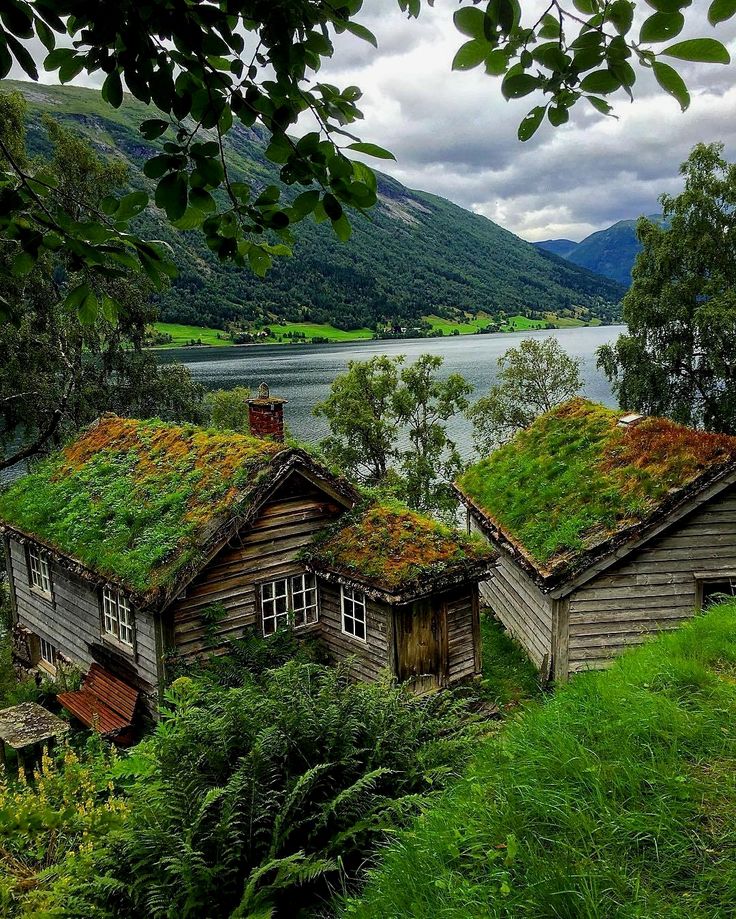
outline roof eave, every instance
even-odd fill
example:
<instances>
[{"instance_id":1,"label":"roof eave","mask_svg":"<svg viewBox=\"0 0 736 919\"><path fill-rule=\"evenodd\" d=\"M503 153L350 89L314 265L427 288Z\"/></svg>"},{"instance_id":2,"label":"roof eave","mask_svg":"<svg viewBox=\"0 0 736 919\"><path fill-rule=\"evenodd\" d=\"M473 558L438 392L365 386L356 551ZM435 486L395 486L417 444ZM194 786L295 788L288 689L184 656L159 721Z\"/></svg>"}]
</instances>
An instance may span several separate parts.
<instances>
[{"instance_id":1,"label":"roof eave","mask_svg":"<svg viewBox=\"0 0 736 919\"><path fill-rule=\"evenodd\" d=\"M307 569L328 581L358 589L374 600L398 606L407 604L464 584L474 584L484 579L490 575L497 561L497 553L493 558L474 563L450 566L447 571L422 575L403 585L390 590L382 587L373 579L361 577L359 573L331 567L315 561L307 561Z\"/></svg>"}]
</instances>

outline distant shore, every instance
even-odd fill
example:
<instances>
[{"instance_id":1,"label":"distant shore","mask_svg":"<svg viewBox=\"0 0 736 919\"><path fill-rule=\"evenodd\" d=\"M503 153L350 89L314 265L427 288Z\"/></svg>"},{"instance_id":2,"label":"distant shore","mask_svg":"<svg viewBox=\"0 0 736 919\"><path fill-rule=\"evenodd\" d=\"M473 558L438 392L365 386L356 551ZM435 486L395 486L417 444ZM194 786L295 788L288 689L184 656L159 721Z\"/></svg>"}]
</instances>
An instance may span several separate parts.
<instances>
[{"instance_id":1,"label":"distant shore","mask_svg":"<svg viewBox=\"0 0 736 919\"><path fill-rule=\"evenodd\" d=\"M373 330L366 328L345 331L330 325L313 323L272 324L268 326L272 334L258 341L237 343L227 338L225 331L207 327L160 322L155 324L156 330L163 335L171 335L171 341L152 344L147 349L159 351L174 349L196 349L208 347L246 348L256 345L313 344L315 338L318 344L325 344L375 339ZM493 322L489 317L475 317L459 322L432 317L425 317L431 324L435 335L420 335L400 334L376 340L414 340L482 334L501 334L547 328L551 325L555 328L591 327L601 325L600 319L587 322L581 320L561 319L536 320L518 315L509 317L504 325L496 332L485 333L480 331Z\"/></svg>"}]
</instances>

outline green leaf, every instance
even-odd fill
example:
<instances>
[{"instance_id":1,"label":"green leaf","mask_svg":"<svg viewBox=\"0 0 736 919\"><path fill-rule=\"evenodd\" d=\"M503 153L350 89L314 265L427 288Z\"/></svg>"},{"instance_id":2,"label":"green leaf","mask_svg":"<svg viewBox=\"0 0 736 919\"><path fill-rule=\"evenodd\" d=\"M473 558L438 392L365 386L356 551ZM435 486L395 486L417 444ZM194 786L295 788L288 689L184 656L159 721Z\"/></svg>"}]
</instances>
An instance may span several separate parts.
<instances>
[{"instance_id":1,"label":"green leaf","mask_svg":"<svg viewBox=\"0 0 736 919\"><path fill-rule=\"evenodd\" d=\"M170 124L166 121L162 119L148 119L141 124L139 129L144 138L151 140L156 139L165 133Z\"/></svg>"},{"instance_id":2,"label":"green leaf","mask_svg":"<svg viewBox=\"0 0 736 919\"><path fill-rule=\"evenodd\" d=\"M538 78L526 73L519 73L517 74L507 75L502 84L502 93L506 99L520 98L534 91L541 84Z\"/></svg>"},{"instance_id":3,"label":"green leaf","mask_svg":"<svg viewBox=\"0 0 736 919\"><path fill-rule=\"evenodd\" d=\"M481 10L475 7L464 7L455 12L453 18L455 26L461 33L472 38L487 40L486 29L486 14Z\"/></svg>"},{"instance_id":4,"label":"green leaf","mask_svg":"<svg viewBox=\"0 0 736 919\"><path fill-rule=\"evenodd\" d=\"M509 59L506 52L500 49L495 49L486 57L485 64L485 72L490 75L498 76L504 73L508 69Z\"/></svg>"},{"instance_id":5,"label":"green leaf","mask_svg":"<svg viewBox=\"0 0 736 919\"><path fill-rule=\"evenodd\" d=\"M17 277L22 277L27 275L32 271L36 264L36 258L29 252L22 251L15 256L12 266L12 274Z\"/></svg>"},{"instance_id":6,"label":"green leaf","mask_svg":"<svg viewBox=\"0 0 736 919\"><path fill-rule=\"evenodd\" d=\"M548 113L548 118L550 122L554 127L558 127L568 122L570 117L568 107L559 105L557 106L550 106Z\"/></svg>"},{"instance_id":7,"label":"green leaf","mask_svg":"<svg viewBox=\"0 0 736 919\"><path fill-rule=\"evenodd\" d=\"M264 277L271 266L272 262L270 255L257 246L252 246L248 252L248 258L250 266L254 273L259 277Z\"/></svg>"},{"instance_id":8,"label":"green leaf","mask_svg":"<svg viewBox=\"0 0 736 919\"><path fill-rule=\"evenodd\" d=\"M690 95L684 81L677 71L669 65L660 61L653 62L653 71L658 83L663 89L674 97L680 105L683 112L690 106Z\"/></svg>"},{"instance_id":9,"label":"green leaf","mask_svg":"<svg viewBox=\"0 0 736 919\"><path fill-rule=\"evenodd\" d=\"M378 48L378 43L374 34L364 26L353 21L347 21L344 24L347 31L359 38L371 44L376 48Z\"/></svg>"},{"instance_id":10,"label":"green leaf","mask_svg":"<svg viewBox=\"0 0 736 919\"><path fill-rule=\"evenodd\" d=\"M729 53L723 44L715 39L702 38L683 41L670 46L662 50L661 54L692 62L714 63L729 64L731 59Z\"/></svg>"},{"instance_id":11,"label":"green leaf","mask_svg":"<svg viewBox=\"0 0 736 919\"><path fill-rule=\"evenodd\" d=\"M102 314L107 321L113 324L117 322L120 310L119 303L112 297L105 293L102 297L101 310L102 308Z\"/></svg>"},{"instance_id":12,"label":"green leaf","mask_svg":"<svg viewBox=\"0 0 736 919\"><path fill-rule=\"evenodd\" d=\"M55 47L55 36L53 32L45 22L39 18L37 18L35 24L36 32L38 37L49 52L53 51Z\"/></svg>"},{"instance_id":13,"label":"green leaf","mask_svg":"<svg viewBox=\"0 0 736 919\"><path fill-rule=\"evenodd\" d=\"M484 62L491 48L490 42L484 40L474 39L467 42L460 47L455 55L452 64L452 70L467 70L472 69Z\"/></svg>"},{"instance_id":14,"label":"green leaf","mask_svg":"<svg viewBox=\"0 0 736 919\"><path fill-rule=\"evenodd\" d=\"M153 157L146 161L143 167L143 172L146 177L154 179L159 178L165 174L169 170L170 158L168 155L162 154Z\"/></svg>"},{"instance_id":15,"label":"green leaf","mask_svg":"<svg viewBox=\"0 0 736 919\"><path fill-rule=\"evenodd\" d=\"M541 38L550 39L558 39L560 35L560 24L558 18L548 13L546 13L543 18L541 27L538 32L538 36Z\"/></svg>"},{"instance_id":16,"label":"green leaf","mask_svg":"<svg viewBox=\"0 0 736 919\"><path fill-rule=\"evenodd\" d=\"M324 195L322 202L326 215L334 222L340 219L343 213L342 207L337 199L329 192Z\"/></svg>"},{"instance_id":17,"label":"green leaf","mask_svg":"<svg viewBox=\"0 0 736 919\"><path fill-rule=\"evenodd\" d=\"M708 18L710 23L714 26L733 17L736 13L736 0L713 0L708 11Z\"/></svg>"},{"instance_id":18,"label":"green leaf","mask_svg":"<svg viewBox=\"0 0 736 919\"><path fill-rule=\"evenodd\" d=\"M537 106L528 113L520 124L518 130L518 139L523 142L528 140L536 133L542 122L546 110L546 106Z\"/></svg>"},{"instance_id":19,"label":"green leaf","mask_svg":"<svg viewBox=\"0 0 736 919\"><path fill-rule=\"evenodd\" d=\"M621 85L621 81L612 73L608 70L598 70L587 75L580 83L580 88L584 93L607 94L615 91L619 89Z\"/></svg>"},{"instance_id":20,"label":"green leaf","mask_svg":"<svg viewBox=\"0 0 736 919\"><path fill-rule=\"evenodd\" d=\"M216 209L216 204L214 199L208 191L198 188L191 188L189 192L189 205L202 213L213 213Z\"/></svg>"},{"instance_id":21,"label":"green leaf","mask_svg":"<svg viewBox=\"0 0 736 919\"><path fill-rule=\"evenodd\" d=\"M395 156L389 151L375 144L362 142L358 142L348 145L347 149L353 150L377 158L389 160L395 160Z\"/></svg>"},{"instance_id":22,"label":"green leaf","mask_svg":"<svg viewBox=\"0 0 736 919\"><path fill-rule=\"evenodd\" d=\"M77 314L80 321L83 325L91 325L97 319L99 307L97 296L93 290L89 289L77 308Z\"/></svg>"},{"instance_id":23,"label":"green leaf","mask_svg":"<svg viewBox=\"0 0 736 919\"><path fill-rule=\"evenodd\" d=\"M155 202L157 206L165 210L170 220L177 220L182 217L186 210L188 188L186 174L179 172L174 172L167 175L158 183L155 194Z\"/></svg>"},{"instance_id":24,"label":"green leaf","mask_svg":"<svg viewBox=\"0 0 736 919\"><path fill-rule=\"evenodd\" d=\"M639 41L644 42L661 42L675 37L681 32L685 22L683 14L679 12L668 13L662 12L657 12L644 21L641 28Z\"/></svg>"},{"instance_id":25,"label":"green leaf","mask_svg":"<svg viewBox=\"0 0 736 919\"><path fill-rule=\"evenodd\" d=\"M114 108L119 108L123 100L123 92L121 78L117 70L113 70L106 78L102 86L101 94L103 99Z\"/></svg>"},{"instance_id":26,"label":"green leaf","mask_svg":"<svg viewBox=\"0 0 736 919\"><path fill-rule=\"evenodd\" d=\"M121 198L115 214L115 220L128 220L138 215L144 211L148 204L148 195L142 191L135 191Z\"/></svg>"},{"instance_id":27,"label":"green leaf","mask_svg":"<svg viewBox=\"0 0 736 919\"><path fill-rule=\"evenodd\" d=\"M338 219L332 221L332 226L335 233L342 242L347 242L350 238L352 234L352 227L344 212Z\"/></svg>"},{"instance_id":28,"label":"green leaf","mask_svg":"<svg viewBox=\"0 0 736 919\"><path fill-rule=\"evenodd\" d=\"M319 201L320 195L319 191L315 190L309 190L299 195L293 202L292 207L298 220L302 219L313 211Z\"/></svg>"},{"instance_id":29,"label":"green leaf","mask_svg":"<svg viewBox=\"0 0 736 919\"><path fill-rule=\"evenodd\" d=\"M611 113L612 109L611 105L603 99L589 95L585 97L594 108L602 114L607 115Z\"/></svg>"}]
</instances>

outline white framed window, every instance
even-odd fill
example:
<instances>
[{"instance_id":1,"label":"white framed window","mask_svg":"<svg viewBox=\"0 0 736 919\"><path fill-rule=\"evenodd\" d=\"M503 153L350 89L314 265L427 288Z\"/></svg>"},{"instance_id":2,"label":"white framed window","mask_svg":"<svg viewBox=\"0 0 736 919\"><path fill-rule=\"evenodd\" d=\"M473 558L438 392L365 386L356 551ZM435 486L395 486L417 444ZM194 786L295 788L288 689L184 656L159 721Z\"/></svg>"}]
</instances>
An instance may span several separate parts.
<instances>
[{"instance_id":1,"label":"white framed window","mask_svg":"<svg viewBox=\"0 0 736 919\"><path fill-rule=\"evenodd\" d=\"M111 636L126 645L133 646L134 642L134 616L127 599L120 591L105 587L102 595L103 605L103 628L106 635Z\"/></svg>"},{"instance_id":2,"label":"white framed window","mask_svg":"<svg viewBox=\"0 0 736 919\"><path fill-rule=\"evenodd\" d=\"M291 577L291 591L292 595L291 608L293 615L293 626L299 628L317 622L319 617L317 587L315 574L304 573Z\"/></svg>"},{"instance_id":3,"label":"white framed window","mask_svg":"<svg viewBox=\"0 0 736 919\"><path fill-rule=\"evenodd\" d=\"M40 657L42 661L52 667L56 666L58 651L55 646L41 637L40 640Z\"/></svg>"},{"instance_id":4,"label":"white framed window","mask_svg":"<svg viewBox=\"0 0 736 919\"><path fill-rule=\"evenodd\" d=\"M350 587L342 586L341 591L342 615L342 632L366 642L366 599L365 594Z\"/></svg>"},{"instance_id":5,"label":"white framed window","mask_svg":"<svg viewBox=\"0 0 736 919\"><path fill-rule=\"evenodd\" d=\"M28 553L31 588L47 597L51 597L52 593L51 588L51 580L48 562L35 548L29 548Z\"/></svg>"},{"instance_id":6,"label":"white framed window","mask_svg":"<svg viewBox=\"0 0 736 919\"><path fill-rule=\"evenodd\" d=\"M261 606L263 634L270 635L282 628L291 625L297 629L318 621L318 595L315 575L308 573L302 573L288 578L283 578L261 585Z\"/></svg>"},{"instance_id":7,"label":"white framed window","mask_svg":"<svg viewBox=\"0 0 736 919\"><path fill-rule=\"evenodd\" d=\"M289 607L288 588L288 580L284 578L261 585L261 599L263 634L268 635L273 634L279 629L288 625L288 611Z\"/></svg>"}]
</instances>

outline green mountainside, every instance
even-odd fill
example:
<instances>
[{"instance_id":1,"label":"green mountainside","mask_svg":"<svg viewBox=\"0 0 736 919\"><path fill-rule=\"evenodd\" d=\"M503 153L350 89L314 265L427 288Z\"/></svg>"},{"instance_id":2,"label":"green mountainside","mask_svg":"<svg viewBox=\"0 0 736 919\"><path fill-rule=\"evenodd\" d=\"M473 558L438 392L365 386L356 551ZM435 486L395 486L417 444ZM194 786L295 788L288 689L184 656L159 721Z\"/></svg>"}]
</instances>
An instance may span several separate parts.
<instances>
[{"instance_id":1,"label":"green mountainside","mask_svg":"<svg viewBox=\"0 0 736 919\"><path fill-rule=\"evenodd\" d=\"M636 233L637 220L622 220L608 228L590 235L578 243L568 240L546 240L535 244L538 248L555 254L577 265L618 282L628 287L631 282L631 272L637 256L642 248ZM660 215L649 215L651 221L661 221Z\"/></svg>"},{"instance_id":2,"label":"green mountainside","mask_svg":"<svg viewBox=\"0 0 736 919\"><path fill-rule=\"evenodd\" d=\"M280 260L264 281L237 267L217 262L198 232L173 230L153 207L139 219L138 232L170 243L181 274L158 300L163 321L222 327L227 321L269 319L329 323L345 329L372 326L379 320L411 319L431 315L447 318L483 312L491 316L519 314L542 319L549 314L566 318L616 320L623 287L542 251L486 219L437 196L408 189L387 175L379 176L379 204L368 216L354 215L354 236L348 244L338 242L329 226L305 222L296 227L295 257ZM22 91L29 105L29 149L39 155L49 148L40 117L47 113L82 132L104 154L122 156L130 166L130 186L151 191L153 183L142 175L143 163L158 151L161 142L144 142L136 126L151 113L141 104L129 98L118 111L106 105L95 90L2 81L2 89ZM227 155L235 179L246 179L261 187L278 180L277 168L264 157L265 142L257 131L238 127L228 134Z\"/></svg>"}]
</instances>

